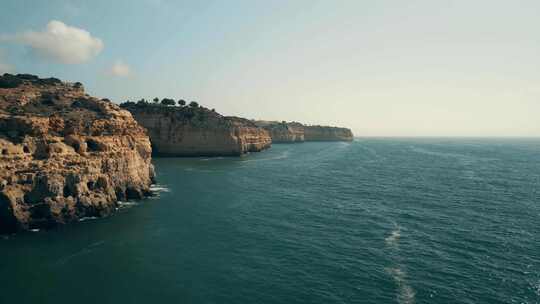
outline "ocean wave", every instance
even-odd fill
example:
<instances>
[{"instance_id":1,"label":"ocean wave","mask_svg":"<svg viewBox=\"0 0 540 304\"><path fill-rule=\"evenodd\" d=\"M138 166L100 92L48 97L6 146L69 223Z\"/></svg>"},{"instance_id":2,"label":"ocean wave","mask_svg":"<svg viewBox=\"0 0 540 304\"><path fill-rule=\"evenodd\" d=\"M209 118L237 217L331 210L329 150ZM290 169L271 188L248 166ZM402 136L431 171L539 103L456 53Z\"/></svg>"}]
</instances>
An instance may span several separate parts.
<instances>
[{"instance_id":1,"label":"ocean wave","mask_svg":"<svg viewBox=\"0 0 540 304\"><path fill-rule=\"evenodd\" d=\"M223 157L210 157L208 158L201 158L200 161L207 161L220 160L225 158Z\"/></svg>"},{"instance_id":2,"label":"ocean wave","mask_svg":"<svg viewBox=\"0 0 540 304\"><path fill-rule=\"evenodd\" d=\"M55 265L61 265L65 264L74 258L89 254L93 252L98 247L104 244L106 242L104 241L98 241L93 243L92 243L73 253L63 257L56 261Z\"/></svg>"},{"instance_id":3,"label":"ocean wave","mask_svg":"<svg viewBox=\"0 0 540 304\"><path fill-rule=\"evenodd\" d=\"M393 268L385 268L386 272L390 274L390 275L398 286L397 302L401 304L411 304L415 303L415 296L416 294L413 288L408 284L407 279L407 275L405 271L398 267Z\"/></svg>"},{"instance_id":4,"label":"ocean wave","mask_svg":"<svg viewBox=\"0 0 540 304\"><path fill-rule=\"evenodd\" d=\"M261 161L278 160L285 159L289 157L290 152L289 151L285 151L279 155L272 157L256 159L250 159L242 160L242 162L256 162Z\"/></svg>"},{"instance_id":5,"label":"ocean wave","mask_svg":"<svg viewBox=\"0 0 540 304\"><path fill-rule=\"evenodd\" d=\"M409 146L409 149L414 152L427 155L439 157L444 158L451 158L456 159L461 162L465 164L471 164L480 161L485 162L498 161L498 159L494 158L481 157L477 156L463 154L448 152L439 152L426 149L415 146Z\"/></svg>"},{"instance_id":6,"label":"ocean wave","mask_svg":"<svg viewBox=\"0 0 540 304\"><path fill-rule=\"evenodd\" d=\"M155 184L150 187L150 189L151 191L156 192L170 192L170 189L163 185Z\"/></svg>"},{"instance_id":7,"label":"ocean wave","mask_svg":"<svg viewBox=\"0 0 540 304\"><path fill-rule=\"evenodd\" d=\"M79 222L82 222L90 220L94 220L98 219L98 218L94 216L89 216L91 217L83 217L79 219Z\"/></svg>"},{"instance_id":8,"label":"ocean wave","mask_svg":"<svg viewBox=\"0 0 540 304\"><path fill-rule=\"evenodd\" d=\"M119 201L117 202L120 208L126 208L138 205L138 203L137 202L129 201Z\"/></svg>"},{"instance_id":9,"label":"ocean wave","mask_svg":"<svg viewBox=\"0 0 540 304\"><path fill-rule=\"evenodd\" d=\"M390 235L385 238L385 240L386 244L392 246L397 244L401 236L401 228L400 226L396 226L394 230L390 233Z\"/></svg>"},{"instance_id":10,"label":"ocean wave","mask_svg":"<svg viewBox=\"0 0 540 304\"><path fill-rule=\"evenodd\" d=\"M417 153L434 156L446 158L455 158L465 160L473 161L473 157L461 154L453 153L449 153L433 151L413 146L409 146L410 150Z\"/></svg>"}]
</instances>

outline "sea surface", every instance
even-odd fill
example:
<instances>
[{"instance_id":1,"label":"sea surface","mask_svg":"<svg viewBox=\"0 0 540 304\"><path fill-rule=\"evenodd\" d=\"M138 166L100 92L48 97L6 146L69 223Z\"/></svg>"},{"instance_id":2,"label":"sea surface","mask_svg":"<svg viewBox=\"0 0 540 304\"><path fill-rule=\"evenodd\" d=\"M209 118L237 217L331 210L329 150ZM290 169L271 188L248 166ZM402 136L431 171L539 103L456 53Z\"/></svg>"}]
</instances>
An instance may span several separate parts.
<instances>
[{"instance_id":1,"label":"sea surface","mask_svg":"<svg viewBox=\"0 0 540 304\"><path fill-rule=\"evenodd\" d=\"M155 158L158 175L157 196L137 202L125 202L117 215L103 219L90 219L49 231L38 231L0 237L0 303L378 303L540 303L540 139L400 139L364 138L348 143L275 144L270 150L240 158Z\"/></svg>"}]
</instances>

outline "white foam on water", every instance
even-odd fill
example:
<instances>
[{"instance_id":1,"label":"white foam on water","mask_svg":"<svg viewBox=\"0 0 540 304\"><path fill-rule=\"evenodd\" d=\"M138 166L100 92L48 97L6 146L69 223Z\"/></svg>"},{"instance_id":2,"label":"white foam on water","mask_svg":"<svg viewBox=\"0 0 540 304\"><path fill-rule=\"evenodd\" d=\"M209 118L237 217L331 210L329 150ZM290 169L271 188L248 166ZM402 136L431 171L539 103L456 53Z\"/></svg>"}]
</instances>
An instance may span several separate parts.
<instances>
[{"instance_id":1,"label":"white foam on water","mask_svg":"<svg viewBox=\"0 0 540 304\"><path fill-rule=\"evenodd\" d=\"M83 217L79 219L79 222L85 222L83 221L94 220L98 218L93 216L92 216L90 217Z\"/></svg>"},{"instance_id":2,"label":"white foam on water","mask_svg":"<svg viewBox=\"0 0 540 304\"><path fill-rule=\"evenodd\" d=\"M134 206L139 204L137 202L127 201L125 202L121 201L116 202L118 203L118 204L121 208Z\"/></svg>"},{"instance_id":3,"label":"white foam on water","mask_svg":"<svg viewBox=\"0 0 540 304\"><path fill-rule=\"evenodd\" d=\"M415 292L411 286L408 283L406 278L407 276L406 272L399 267L394 268L386 268L387 273L389 273L396 283L398 287L398 293L396 297L398 303L403 304L415 304Z\"/></svg>"},{"instance_id":4,"label":"white foam on water","mask_svg":"<svg viewBox=\"0 0 540 304\"><path fill-rule=\"evenodd\" d=\"M394 230L390 233L390 235L385 238L385 240L386 244L392 246L397 244L401 236L401 228L400 226L396 226Z\"/></svg>"},{"instance_id":5,"label":"white foam on water","mask_svg":"<svg viewBox=\"0 0 540 304\"><path fill-rule=\"evenodd\" d=\"M37 229L32 229L29 231L34 232L38 232L41 230L39 229L35 228Z\"/></svg>"},{"instance_id":6,"label":"white foam on water","mask_svg":"<svg viewBox=\"0 0 540 304\"><path fill-rule=\"evenodd\" d=\"M170 192L170 189L168 187L161 185L157 184L150 186L150 190L154 192Z\"/></svg>"},{"instance_id":7,"label":"white foam on water","mask_svg":"<svg viewBox=\"0 0 540 304\"><path fill-rule=\"evenodd\" d=\"M223 157L210 157L208 158L201 158L200 161L207 161L220 160L225 158Z\"/></svg>"}]
</instances>

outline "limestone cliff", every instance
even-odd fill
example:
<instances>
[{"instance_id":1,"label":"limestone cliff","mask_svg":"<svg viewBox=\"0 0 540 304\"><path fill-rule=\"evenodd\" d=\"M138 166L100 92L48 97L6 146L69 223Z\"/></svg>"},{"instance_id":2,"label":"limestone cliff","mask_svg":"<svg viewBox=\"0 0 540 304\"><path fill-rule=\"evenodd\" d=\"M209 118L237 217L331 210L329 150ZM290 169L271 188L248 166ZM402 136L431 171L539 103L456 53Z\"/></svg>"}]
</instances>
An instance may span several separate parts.
<instances>
[{"instance_id":1,"label":"limestone cliff","mask_svg":"<svg viewBox=\"0 0 540 304\"><path fill-rule=\"evenodd\" d=\"M102 100L88 96L80 83L70 84L54 78L43 79L30 75L5 75L0 77L0 234L21 230L48 227L61 223L66 223L84 217L109 215L116 209L118 200L141 197L150 193L149 187L155 177L151 162L151 145L144 129L133 118L131 114L107 100Z\"/></svg>"},{"instance_id":2,"label":"limestone cliff","mask_svg":"<svg viewBox=\"0 0 540 304\"><path fill-rule=\"evenodd\" d=\"M236 156L251 152L257 152L270 147L271 139L267 131L258 127L252 122L246 119L235 117L226 117L204 107L194 106L171 107L154 104L147 104L123 103L123 107L130 111L138 122L147 129L151 140L154 154L161 156Z\"/></svg>"},{"instance_id":3,"label":"limestone cliff","mask_svg":"<svg viewBox=\"0 0 540 304\"><path fill-rule=\"evenodd\" d=\"M347 128L324 126L309 126L296 122L257 121L256 121L255 120L256 125L268 130L272 138L272 142L279 143L289 143L309 141L353 141L353 135L351 130Z\"/></svg>"},{"instance_id":4,"label":"limestone cliff","mask_svg":"<svg viewBox=\"0 0 540 304\"><path fill-rule=\"evenodd\" d=\"M336 127L322 126L304 126L304 132L305 140L308 141L353 141L353 135L351 130L347 128Z\"/></svg>"},{"instance_id":5,"label":"limestone cliff","mask_svg":"<svg viewBox=\"0 0 540 304\"><path fill-rule=\"evenodd\" d=\"M288 143L303 142L305 141L304 128L302 124L295 122L289 122L291 123L284 122L280 122L258 121L257 124L268 131L274 143Z\"/></svg>"}]
</instances>

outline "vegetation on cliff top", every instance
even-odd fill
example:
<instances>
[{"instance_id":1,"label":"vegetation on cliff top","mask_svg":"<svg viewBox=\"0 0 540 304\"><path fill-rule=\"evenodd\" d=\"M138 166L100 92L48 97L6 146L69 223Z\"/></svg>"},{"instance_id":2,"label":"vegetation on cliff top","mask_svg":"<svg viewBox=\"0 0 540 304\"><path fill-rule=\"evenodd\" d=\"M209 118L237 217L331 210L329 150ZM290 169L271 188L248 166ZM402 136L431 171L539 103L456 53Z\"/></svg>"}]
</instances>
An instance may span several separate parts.
<instances>
[{"instance_id":1,"label":"vegetation on cliff top","mask_svg":"<svg viewBox=\"0 0 540 304\"><path fill-rule=\"evenodd\" d=\"M189 124L193 126L206 127L220 125L234 125L241 124L256 127L250 120L234 117L230 117L224 116L216 112L215 109L209 109L200 105L195 100L188 103L184 100L180 99L176 102L170 98L166 98L160 99L156 97L150 102L143 98L135 102L129 100L119 105L123 108L126 109L136 116L139 114L146 113L158 114L172 118L176 121L185 124Z\"/></svg>"},{"instance_id":2,"label":"vegetation on cliff top","mask_svg":"<svg viewBox=\"0 0 540 304\"><path fill-rule=\"evenodd\" d=\"M24 81L30 82L35 85L53 85L60 84L63 82L56 78L39 78L38 76L29 74L21 74L13 75L8 73L4 73L0 78L0 88L8 89L9 88L16 88L24 83ZM77 84L83 86L79 83L75 83Z\"/></svg>"}]
</instances>

